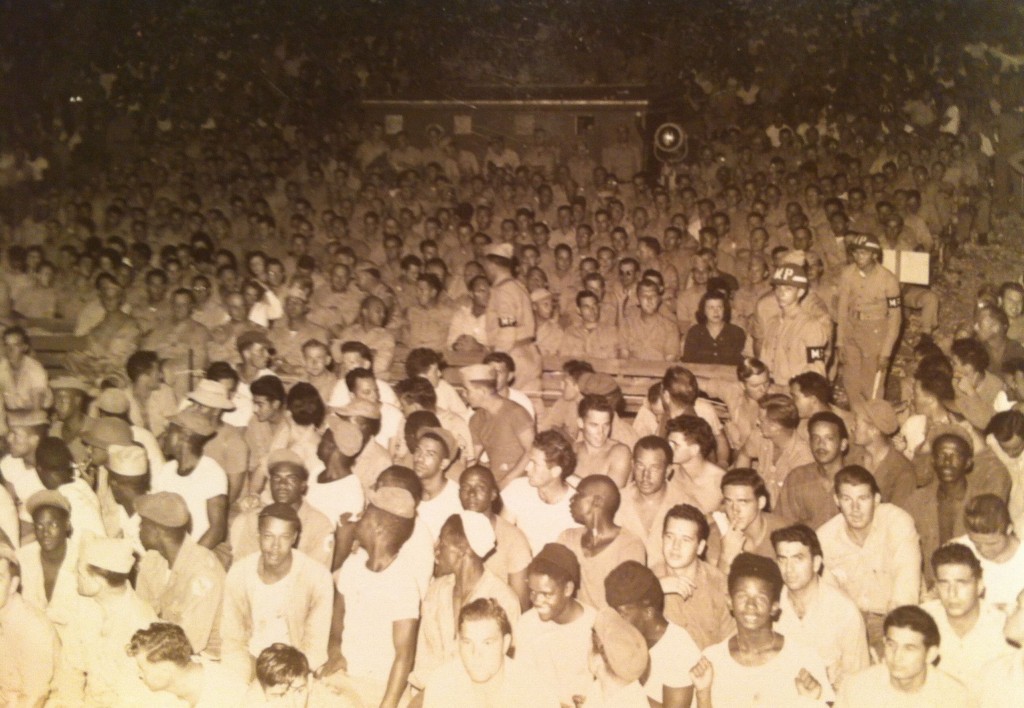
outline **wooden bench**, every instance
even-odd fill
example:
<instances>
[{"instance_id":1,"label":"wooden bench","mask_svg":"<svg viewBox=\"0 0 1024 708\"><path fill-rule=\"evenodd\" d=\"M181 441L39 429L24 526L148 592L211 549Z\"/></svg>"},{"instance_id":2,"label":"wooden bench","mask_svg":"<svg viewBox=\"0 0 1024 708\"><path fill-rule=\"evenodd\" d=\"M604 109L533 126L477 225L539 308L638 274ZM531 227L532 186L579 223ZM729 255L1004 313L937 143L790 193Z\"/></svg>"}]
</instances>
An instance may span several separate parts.
<instances>
[{"instance_id":1,"label":"wooden bench","mask_svg":"<svg viewBox=\"0 0 1024 708\"><path fill-rule=\"evenodd\" d=\"M66 354L77 347L82 338L74 335L74 324L71 320L53 319L41 319L21 318L16 323L27 331L34 357L44 366L51 378L66 373Z\"/></svg>"}]
</instances>

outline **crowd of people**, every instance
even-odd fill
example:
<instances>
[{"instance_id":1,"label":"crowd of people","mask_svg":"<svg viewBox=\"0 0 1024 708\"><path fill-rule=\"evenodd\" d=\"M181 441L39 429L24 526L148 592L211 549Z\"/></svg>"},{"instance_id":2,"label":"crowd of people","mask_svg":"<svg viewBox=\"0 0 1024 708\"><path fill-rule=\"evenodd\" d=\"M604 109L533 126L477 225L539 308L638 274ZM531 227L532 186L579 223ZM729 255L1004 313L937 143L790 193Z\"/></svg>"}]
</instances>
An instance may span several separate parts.
<instances>
[{"instance_id":1,"label":"crowd of people","mask_svg":"<svg viewBox=\"0 0 1024 708\"><path fill-rule=\"evenodd\" d=\"M269 2L235 14L230 5L120 8L108 23L94 10L39 5L62 23L2 45L4 91L34 105L3 127L0 286L0 704L24 706L560 706L594 708L797 706L1017 706L1024 686L1024 400L1024 284L1012 277L985 283L965 311L938 290L983 249L1020 238L1016 164L1024 139L1015 11L953 2L886 4L719 3L693 8L691 18L645 3L634 24L613 27L578 3L458 4L439 28L418 7L390 14L383 3L339 10L303 3L285 17ZM361 94L405 94L432 81L528 80L646 82L673 89L695 117L692 156L653 164L631 125L592 155L558 144L539 129L525 145L494 135L480 152L434 125L418 136L359 119L354 102ZM44 362L31 345L43 325L74 333L72 348ZM57 46L77 68L42 77L48 61L24 51L32 42ZM0 31L14 35L32 24L8 5ZM646 392L618 371L658 371ZM893 263L922 261L924 273L898 278ZM75 31L109 43L74 44ZM896 357L910 375L888 376Z\"/></svg>"}]
</instances>

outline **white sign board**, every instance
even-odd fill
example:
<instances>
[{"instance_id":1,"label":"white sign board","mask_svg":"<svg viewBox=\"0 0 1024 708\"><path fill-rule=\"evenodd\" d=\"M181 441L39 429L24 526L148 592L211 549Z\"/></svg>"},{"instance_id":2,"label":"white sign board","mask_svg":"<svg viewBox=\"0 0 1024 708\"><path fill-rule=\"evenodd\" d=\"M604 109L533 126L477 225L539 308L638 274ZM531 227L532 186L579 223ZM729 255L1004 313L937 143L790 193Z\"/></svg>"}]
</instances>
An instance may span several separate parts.
<instances>
[{"instance_id":1,"label":"white sign board","mask_svg":"<svg viewBox=\"0 0 1024 708\"><path fill-rule=\"evenodd\" d=\"M897 251L893 249L884 249L882 263L885 268L897 276L900 283L913 284L927 286L930 282L930 254L926 252L906 251Z\"/></svg>"}]
</instances>

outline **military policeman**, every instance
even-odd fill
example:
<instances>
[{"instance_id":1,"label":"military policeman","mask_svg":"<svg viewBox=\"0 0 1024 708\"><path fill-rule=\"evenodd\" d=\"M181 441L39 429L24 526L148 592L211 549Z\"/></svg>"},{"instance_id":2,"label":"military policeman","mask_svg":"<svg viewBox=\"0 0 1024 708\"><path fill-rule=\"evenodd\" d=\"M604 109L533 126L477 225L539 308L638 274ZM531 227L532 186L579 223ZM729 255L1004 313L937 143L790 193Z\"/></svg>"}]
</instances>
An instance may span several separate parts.
<instances>
[{"instance_id":1,"label":"military policeman","mask_svg":"<svg viewBox=\"0 0 1024 708\"><path fill-rule=\"evenodd\" d=\"M824 375L825 371L830 333L823 320L801 306L801 301L806 297L809 290L809 280L803 265L787 264L774 269L771 279L773 294L778 307L765 318L763 330L765 334L761 350L761 359L768 367L774 380L778 382L787 382L793 377L806 371L814 371Z\"/></svg>"},{"instance_id":2,"label":"military policeman","mask_svg":"<svg viewBox=\"0 0 1024 708\"><path fill-rule=\"evenodd\" d=\"M485 251L484 270L492 285L490 298L485 314L485 324L488 340L494 350L509 353L515 362L517 375L517 384L520 389L529 392L539 389L542 366L541 354L536 344L536 325L530 297L524 285L512 277L514 249L511 243L490 245Z\"/></svg>"},{"instance_id":3,"label":"military policeman","mask_svg":"<svg viewBox=\"0 0 1024 708\"><path fill-rule=\"evenodd\" d=\"M895 275L880 265L882 249L875 235L857 234L850 240L853 260L841 273L839 283L837 320L838 328L837 342L842 370L842 379L851 404L856 404L881 395L884 391L884 382L902 320L900 285Z\"/></svg>"}]
</instances>

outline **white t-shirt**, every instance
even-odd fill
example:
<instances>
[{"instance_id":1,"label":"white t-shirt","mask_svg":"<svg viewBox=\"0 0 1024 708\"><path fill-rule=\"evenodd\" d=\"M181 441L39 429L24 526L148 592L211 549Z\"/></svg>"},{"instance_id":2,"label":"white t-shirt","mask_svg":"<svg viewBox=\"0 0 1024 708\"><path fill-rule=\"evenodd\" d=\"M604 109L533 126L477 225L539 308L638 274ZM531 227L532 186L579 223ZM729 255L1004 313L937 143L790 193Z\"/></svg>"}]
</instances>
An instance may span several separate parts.
<instances>
[{"instance_id":1,"label":"white t-shirt","mask_svg":"<svg viewBox=\"0 0 1024 708\"><path fill-rule=\"evenodd\" d=\"M290 571L286 576L275 583L268 584L258 577L250 586L253 591L250 597L252 624L252 631L248 648L251 655L257 657L263 649L277 642L292 644L287 623L287 608L293 594L293 575Z\"/></svg>"},{"instance_id":2,"label":"white t-shirt","mask_svg":"<svg viewBox=\"0 0 1024 708\"><path fill-rule=\"evenodd\" d=\"M509 388L508 400L518 404L524 408L530 415L532 419L536 420L536 413L535 408L532 402L526 394L520 390L513 388Z\"/></svg>"},{"instance_id":3,"label":"white t-shirt","mask_svg":"<svg viewBox=\"0 0 1024 708\"><path fill-rule=\"evenodd\" d=\"M949 542L963 544L972 550L981 563L985 588L985 602L1001 609L1012 609L1016 604L1018 595L1024 588L1024 543L1019 545L1013 557L1002 563L998 563L988 560L981 555L967 534L953 539Z\"/></svg>"},{"instance_id":4,"label":"white t-shirt","mask_svg":"<svg viewBox=\"0 0 1024 708\"><path fill-rule=\"evenodd\" d=\"M438 538L442 527L449 517L462 511L458 485L450 481L446 481L444 488L437 496L429 500L423 500L417 508L418 516L426 525L434 540Z\"/></svg>"},{"instance_id":5,"label":"white t-shirt","mask_svg":"<svg viewBox=\"0 0 1024 708\"><path fill-rule=\"evenodd\" d=\"M395 561L381 572L374 572L365 567L369 556L361 548L349 557L335 575L335 584L345 603L345 614L341 650L347 661L349 676L383 682L387 681L395 656L393 640L393 622L419 618L420 596L417 583L408 564Z\"/></svg>"},{"instance_id":6,"label":"white t-shirt","mask_svg":"<svg viewBox=\"0 0 1024 708\"><path fill-rule=\"evenodd\" d=\"M362 511L365 503L365 497L361 482L355 474L351 474L339 480L325 483L318 482L315 477L311 477L305 499L310 505L325 515L330 520L332 524L337 525L339 518L342 514L349 513L355 515Z\"/></svg>"},{"instance_id":7,"label":"white t-shirt","mask_svg":"<svg viewBox=\"0 0 1024 708\"><path fill-rule=\"evenodd\" d=\"M700 659L701 651L687 631L678 625L669 622L668 627L662 637L649 649L650 661L649 675L644 687L647 696L652 700L660 703L663 699L663 685L672 688L684 688L692 685L689 671Z\"/></svg>"},{"instance_id":8,"label":"white t-shirt","mask_svg":"<svg viewBox=\"0 0 1024 708\"><path fill-rule=\"evenodd\" d=\"M864 706L877 706L881 708L967 708L970 704L966 688L958 681L939 669L929 666L925 683L919 690L913 693L902 692L892 686L885 663L871 666L845 680L841 686L834 708L860 708Z\"/></svg>"},{"instance_id":9,"label":"white t-shirt","mask_svg":"<svg viewBox=\"0 0 1024 708\"><path fill-rule=\"evenodd\" d=\"M741 708L756 707L772 708L785 706L822 705L835 699L823 660L815 651L789 639L785 640L782 650L773 658L761 666L745 666L738 663L729 652L729 639L705 648L704 655L713 665L714 675L712 686L712 705ZM795 680L801 669L806 669L822 687L820 699L816 702L800 696L796 687Z\"/></svg>"},{"instance_id":10,"label":"white t-shirt","mask_svg":"<svg viewBox=\"0 0 1024 708\"><path fill-rule=\"evenodd\" d=\"M533 608L522 615L515 629L516 659L541 682L556 692L562 704L573 705L572 695L584 695L593 678L587 666L592 644L592 630L597 611L583 604L583 614L573 622L563 625L551 621L543 622Z\"/></svg>"},{"instance_id":11,"label":"white t-shirt","mask_svg":"<svg viewBox=\"0 0 1024 708\"><path fill-rule=\"evenodd\" d=\"M342 376L335 385L331 393L327 406L330 408L343 408L348 405L352 398L351 393L343 376ZM380 379L376 379L380 400L382 404L388 404L400 408L400 404L394 391L390 384Z\"/></svg>"},{"instance_id":12,"label":"white t-shirt","mask_svg":"<svg viewBox=\"0 0 1024 708\"><path fill-rule=\"evenodd\" d=\"M191 537L197 541L209 530L210 523L207 508L207 501L219 495L226 496L228 491L227 476L222 467L210 457L203 456L189 475L182 476L177 473L179 463L174 460L167 462L153 480L153 491L173 492L182 496L189 510L192 522Z\"/></svg>"},{"instance_id":13,"label":"white t-shirt","mask_svg":"<svg viewBox=\"0 0 1024 708\"><path fill-rule=\"evenodd\" d=\"M536 488L531 486L527 478L523 477L512 481L501 493L506 512L506 518L521 529L529 542L534 556L538 553L546 543L556 542L562 531L579 526L572 518L569 508L569 503L573 493L568 488L563 498L554 504L548 504L541 499Z\"/></svg>"},{"instance_id":14,"label":"white t-shirt","mask_svg":"<svg viewBox=\"0 0 1024 708\"><path fill-rule=\"evenodd\" d=\"M24 507L25 502L34 493L45 489L35 469L27 466L23 459L14 457L6 454L0 461L0 474L14 489L20 517L24 521L31 522L31 518Z\"/></svg>"},{"instance_id":15,"label":"white t-shirt","mask_svg":"<svg viewBox=\"0 0 1024 708\"><path fill-rule=\"evenodd\" d=\"M195 708L241 708L244 704L248 687L244 681L233 671L218 662L201 660L204 670L201 694Z\"/></svg>"}]
</instances>

